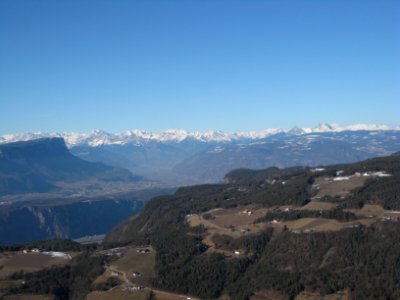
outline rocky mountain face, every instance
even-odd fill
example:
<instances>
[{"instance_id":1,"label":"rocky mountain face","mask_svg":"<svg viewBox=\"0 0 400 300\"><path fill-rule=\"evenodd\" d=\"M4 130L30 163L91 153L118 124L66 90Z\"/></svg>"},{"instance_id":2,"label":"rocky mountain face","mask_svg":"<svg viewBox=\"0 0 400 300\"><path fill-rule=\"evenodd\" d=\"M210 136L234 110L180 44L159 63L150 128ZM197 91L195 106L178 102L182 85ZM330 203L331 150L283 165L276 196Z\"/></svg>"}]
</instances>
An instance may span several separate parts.
<instances>
[{"instance_id":1,"label":"rocky mountain face","mask_svg":"<svg viewBox=\"0 0 400 300\"><path fill-rule=\"evenodd\" d=\"M79 237L105 233L125 219L142 209L144 203L151 198L159 195L171 193L173 190L161 189L152 189L150 190L140 191L102 196L92 197L60 198L51 198L44 200L35 199L28 201L9 203L0 202L0 244L9 244L56 238L79 238Z\"/></svg>"},{"instance_id":2,"label":"rocky mountain face","mask_svg":"<svg viewBox=\"0 0 400 300\"><path fill-rule=\"evenodd\" d=\"M44 138L42 139L11 143L0 145L0 196L12 194L43 192L47 192L58 189L60 182L67 183L80 182L94 179L107 182L112 181L116 181L127 182L137 180L128 170L116 167L111 167L104 164L85 161L71 154L65 144L63 138Z\"/></svg>"},{"instance_id":3,"label":"rocky mountain face","mask_svg":"<svg viewBox=\"0 0 400 300\"><path fill-rule=\"evenodd\" d=\"M142 207L142 202L128 199L111 200L91 201L81 201L63 205L51 206L36 206L33 204L17 209L13 209L7 213L0 214L0 240L1 244L8 244L26 242L55 238L76 238L89 235L102 234L115 226L123 219L139 211Z\"/></svg>"}]
</instances>

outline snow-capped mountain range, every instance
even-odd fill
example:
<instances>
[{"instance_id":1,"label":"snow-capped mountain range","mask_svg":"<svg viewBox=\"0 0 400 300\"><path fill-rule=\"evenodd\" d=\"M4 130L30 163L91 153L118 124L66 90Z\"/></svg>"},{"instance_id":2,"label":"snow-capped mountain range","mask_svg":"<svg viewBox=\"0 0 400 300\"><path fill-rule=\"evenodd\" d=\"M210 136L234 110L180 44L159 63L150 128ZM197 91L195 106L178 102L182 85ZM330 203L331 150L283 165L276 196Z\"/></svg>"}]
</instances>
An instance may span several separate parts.
<instances>
[{"instance_id":1,"label":"snow-capped mountain range","mask_svg":"<svg viewBox=\"0 0 400 300\"><path fill-rule=\"evenodd\" d=\"M78 146L82 145L94 147L106 145L140 144L152 141L159 142L172 142L179 143L188 140L195 140L201 142L227 142L245 140L256 140L266 138L277 134L298 135L314 133L339 132L350 131L386 131L391 130L400 131L400 127L391 127L386 125L366 124L357 124L346 126L342 126L335 124L322 123L317 126L312 128L305 128L295 127L289 130L274 128L270 128L260 131L251 131L231 133L213 130L202 132L197 131L193 132L189 132L181 129L172 129L160 132L151 132L140 130L131 130L120 133L109 133L98 129L88 133L47 133L39 132L33 133L7 134L0 137L0 143L7 143L19 141L24 141L47 137L63 137L68 147Z\"/></svg>"}]
</instances>

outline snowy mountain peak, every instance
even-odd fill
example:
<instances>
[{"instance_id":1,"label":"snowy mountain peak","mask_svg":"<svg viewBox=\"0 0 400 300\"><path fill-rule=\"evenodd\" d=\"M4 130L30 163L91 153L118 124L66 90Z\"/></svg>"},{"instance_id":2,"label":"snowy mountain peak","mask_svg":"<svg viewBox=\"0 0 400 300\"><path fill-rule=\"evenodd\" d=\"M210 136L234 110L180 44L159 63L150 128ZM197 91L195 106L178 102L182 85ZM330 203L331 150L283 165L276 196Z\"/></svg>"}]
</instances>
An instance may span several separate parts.
<instances>
[{"instance_id":1,"label":"snowy mountain peak","mask_svg":"<svg viewBox=\"0 0 400 300\"><path fill-rule=\"evenodd\" d=\"M288 131L287 130L287 134L292 135L299 135L307 133L308 132L304 129L297 126L294 127Z\"/></svg>"},{"instance_id":2,"label":"snowy mountain peak","mask_svg":"<svg viewBox=\"0 0 400 300\"><path fill-rule=\"evenodd\" d=\"M351 131L372 131L395 130L400 131L400 127L392 128L386 125L368 124L357 124L346 126L341 126L335 123L319 123L316 127L310 128L301 128L296 126L289 130L284 130L276 128L270 128L260 131L251 131L231 133L216 130L188 132L182 129L170 129L159 132L152 132L136 129L114 134L98 129L88 133L77 133L73 132L61 133L44 133L40 132L17 134L7 134L0 137L0 143L6 143L18 141L23 141L47 137L63 137L67 145L70 147L81 145L88 145L94 147L105 145L121 145L130 143L135 144L140 144L150 142L172 142L179 143L183 141L192 139L202 142L228 142L238 140L254 140L263 139L281 133L285 133L288 135L300 135L314 133L321 133Z\"/></svg>"},{"instance_id":3,"label":"snowy mountain peak","mask_svg":"<svg viewBox=\"0 0 400 300\"><path fill-rule=\"evenodd\" d=\"M319 124L313 128L313 132L331 132L340 131L341 129L341 128L338 124L332 123L334 124L325 123L321 123Z\"/></svg>"}]
</instances>

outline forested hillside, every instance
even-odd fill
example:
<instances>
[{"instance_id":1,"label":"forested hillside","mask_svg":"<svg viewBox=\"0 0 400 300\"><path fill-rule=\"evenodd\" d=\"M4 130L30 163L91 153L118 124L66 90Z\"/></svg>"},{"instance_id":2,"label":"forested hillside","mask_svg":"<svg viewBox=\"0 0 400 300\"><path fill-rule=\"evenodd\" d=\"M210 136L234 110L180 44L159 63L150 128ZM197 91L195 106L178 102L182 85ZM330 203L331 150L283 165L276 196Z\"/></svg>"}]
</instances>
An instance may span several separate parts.
<instances>
[{"instance_id":1,"label":"forested hillside","mask_svg":"<svg viewBox=\"0 0 400 300\"><path fill-rule=\"evenodd\" d=\"M105 239L110 243L150 244L157 250L156 263L157 275L153 283L156 287L194 295L208 299L227 294L233 299L247 299L256 292L272 289L289 298L293 298L303 290L317 292L323 295L348 290L354 299L398 299L400 276L398 269L400 261L400 226L399 219L393 210L400 210L400 157L392 156L364 161L359 163L312 169L308 168L298 168L284 169L272 168L261 171L239 170L226 174L226 184L197 186L179 189L174 195L156 198L149 202L141 213L127 220L111 232ZM241 226L228 225L224 232L232 231L232 235L213 234L211 246L205 237L216 229L206 224L215 225L220 217L234 210L238 219L242 208L246 208L243 213L254 214L264 209L268 211L264 220L256 219L253 224L266 226L261 230L244 232L240 238L234 237ZM325 222L339 227L294 227L293 222L310 220L314 222ZM339 195L325 187L329 182L331 189L339 184L348 190ZM383 207L385 214L373 215L367 210L372 207ZM202 223L196 227L191 225L192 215L198 216ZM331 205L332 209L314 209L311 205ZM226 255L227 251L231 251L232 255Z\"/></svg>"}]
</instances>

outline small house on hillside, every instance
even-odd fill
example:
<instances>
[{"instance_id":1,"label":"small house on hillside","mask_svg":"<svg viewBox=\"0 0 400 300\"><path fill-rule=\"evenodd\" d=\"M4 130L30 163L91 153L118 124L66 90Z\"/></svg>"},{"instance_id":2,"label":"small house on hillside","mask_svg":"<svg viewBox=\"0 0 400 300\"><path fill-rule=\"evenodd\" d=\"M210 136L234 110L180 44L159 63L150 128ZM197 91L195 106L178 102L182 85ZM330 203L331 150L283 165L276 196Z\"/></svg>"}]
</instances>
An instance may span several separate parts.
<instances>
[{"instance_id":1,"label":"small house on hillside","mask_svg":"<svg viewBox=\"0 0 400 300\"><path fill-rule=\"evenodd\" d=\"M150 249L146 248L142 249L137 249L135 250L139 253L146 254L151 252Z\"/></svg>"},{"instance_id":2,"label":"small house on hillside","mask_svg":"<svg viewBox=\"0 0 400 300\"><path fill-rule=\"evenodd\" d=\"M141 275L141 273L137 272L133 272L132 275L134 278L140 277Z\"/></svg>"}]
</instances>

